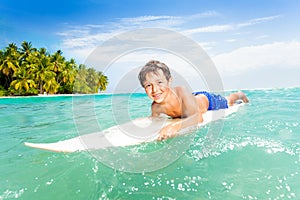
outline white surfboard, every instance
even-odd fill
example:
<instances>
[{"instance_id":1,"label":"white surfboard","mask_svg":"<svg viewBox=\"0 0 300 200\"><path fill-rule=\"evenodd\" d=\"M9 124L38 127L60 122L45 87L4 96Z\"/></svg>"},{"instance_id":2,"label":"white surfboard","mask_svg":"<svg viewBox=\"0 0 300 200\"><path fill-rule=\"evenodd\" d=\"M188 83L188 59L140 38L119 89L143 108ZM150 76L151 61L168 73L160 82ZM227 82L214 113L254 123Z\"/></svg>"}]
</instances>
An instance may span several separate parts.
<instances>
[{"instance_id":1,"label":"white surfboard","mask_svg":"<svg viewBox=\"0 0 300 200\"><path fill-rule=\"evenodd\" d=\"M147 142L155 141L158 136L159 130L166 125L172 122L172 119L162 118L156 118L146 117L144 118L139 118L127 123L121 125L117 125L104 130L100 132L88 134L80 136L74 138L53 143L33 143L25 142L24 144L27 146L40 149L57 152L74 152L79 151L90 150L103 149L111 147L121 147L135 145ZM197 127L203 126L209 123L223 118L233 113L237 112L240 107L244 105L244 103L240 103L229 107L230 108L211 111L207 111L203 116L204 121L200 125L199 123ZM196 128L194 127L193 129L189 128L180 131L178 135L186 134L190 132Z\"/></svg>"}]
</instances>

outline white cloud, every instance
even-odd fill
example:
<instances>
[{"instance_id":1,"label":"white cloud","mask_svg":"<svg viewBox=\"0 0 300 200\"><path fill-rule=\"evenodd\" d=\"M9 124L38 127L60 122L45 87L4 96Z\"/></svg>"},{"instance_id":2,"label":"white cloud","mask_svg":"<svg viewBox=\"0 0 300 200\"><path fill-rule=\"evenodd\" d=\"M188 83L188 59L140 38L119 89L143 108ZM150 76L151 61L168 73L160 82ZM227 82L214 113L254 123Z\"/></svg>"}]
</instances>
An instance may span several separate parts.
<instances>
[{"instance_id":1,"label":"white cloud","mask_svg":"<svg viewBox=\"0 0 300 200\"><path fill-rule=\"evenodd\" d=\"M95 45L96 42L102 42L115 35L126 31L141 28L147 28L151 27L160 28L164 28L173 30L177 30L183 25L197 19L204 18L219 16L220 14L215 11L211 10L205 12L182 16L174 16L162 15L154 16L150 15L146 16L141 16L129 18L123 18L115 19L112 21L101 24L72 25L66 24L66 30L56 33L63 37L63 46L67 48L74 48L79 38L79 41L83 41L88 46L89 43ZM73 40L75 44L72 44Z\"/></svg>"},{"instance_id":2,"label":"white cloud","mask_svg":"<svg viewBox=\"0 0 300 200\"><path fill-rule=\"evenodd\" d=\"M226 40L225 41L225 42L229 42L229 43L238 41L235 39L228 39Z\"/></svg>"},{"instance_id":3,"label":"white cloud","mask_svg":"<svg viewBox=\"0 0 300 200\"><path fill-rule=\"evenodd\" d=\"M109 39L121 33L132 30L143 28L163 28L180 32L185 35L190 35L198 33L225 32L239 29L261 23L273 20L280 16L272 16L252 19L247 21L233 24L227 24L213 25L189 29L182 29L188 24L192 24L199 23L199 19L219 16L220 14L215 11L207 11L200 13L184 16L169 16L165 15L157 16L142 16L130 18L122 18L102 24L71 25L66 26L66 30L56 33L62 37L62 43L60 49L64 49L65 54L68 56L77 58L81 62L98 46ZM205 43L207 44L203 45L205 50L208 50L217 45ZM228 42L233 42L233 40L228 40Z\"/></svg>"},{"instance_id":4,"label":"white cloud","mask_svg":"<svg viewBox=\"0 0 300 200\"><path fill-rule=\"evenodd\" d=\"M200 18L198 17L202 18L211 17L220 16L220 14L214 10L210 10L205 12L192 15L190 16L194 18Z\"/></svg>"},{"instance_id":5,"label":"white cloud","mask_svg":"<svg viewBox=\"0 0 300 200\"><path fill-rule=\"evenodd\" d=\"M224 32L229 31L234 29L234 26L232 25L213 25L211 26L202 27L186 30L182 32L182 33L186 35L190 35L198 33L203 33L220 32Z\"/></svg>"},{"instance_id":6,"label":"white cloud","mask_svg":"<svg viewBox=\"0 0 300 200\"><path fill-rule=\"evenodd\" d=\"M230 74L232 75L244 72L248 70L257 69L267 68L272 67L281 67L286 69L293 68L300 68L300 59L299 55L300 49L300 41L292 41L290 42L276 42L268 44L253 46L242 47L234 50L230 52L217 55L212 58L212 59L221 73L226 74Z\"/></svg>"},{"instance_id":7,"label":"white cloud","mask_svg":"<svg viewBox=\"0 0 300 200\"><path fill-rule=\"evenodd\" d=\"M147 23L155 22L161 25L162 21L169 21L169 23L175 25L173 24L179 23L177 24L185 23L185 21L196 20L194 19L213 17L221 15L217 12L212 10L208 11L207 11L200 13L190 15L182 16L173 16L163 15L155 16L151 15L143 16L128 18L123 18L119 19L120 24L121 23L128 24L128 22L131 26L132 24L139 25L142 23L144 26L146 22Z\"/></svg>"},{"instance_id":8,"label":"white cloud","mask_svg":"<svg viewBox=\"0 0 300 200\"><path fill-rule=\"evenodd\" d=\"M275 16L271 16L267 17L259 18L252 19L244 22L232 24L214 25L207 26L190 29L183 31L183 34L188 35L190 35L200 33L208 33L225 32L239 29L245 27L252 26L257 24L262 23L269 21L275 20L277 18L281 16L277 15Z\"/></svg>"},{"instance_id":9,"label":"white cloud","mask_svg":"<svg viewBox=\"0 0 300 200\"><path fill-rule=\"evenodd\" d=\"M198 43L200 46L201 47L206 51L211 49L216 46L216 42L202 42Z\"/></svg>"},{"instance_id":10,"label":"white cloud","mask_svg":"<svg viewBox=\"0 0 300 200\"><path fill-rule=\"evenodd\" d=\"M57 33L62 39L61 49L64 49L65 54L68 56L68 54L79 59L82 63L90 53L94 49L105 41L121 33L132 30L144 28L163 28L172 30L176 30L184 24L197 19L217 16L220 14L215 11L207 11L204 12L186 16L169 16L165 15L157 16L142 16L130 18L124 18L116 19L112 21L101 24L72 25L67 24L65 30Z\"/></svg>"},{"instance_id":11,"label":"white cloud","mask_svg":"<svg viewBox=\"0 0 300 200\"><path fill-rule=\"evenodd\" d=\"M172 16L139 16L141 17L129 18L121 18L120 21L122 23L131 23L138 24L148 22L154 21L167 20L176 20L180 19L180 17Z\"/></svg>"},{"instance_id":12,"label":"white cloud","mask_svg":"<svg viewBox=\"0 0 300 200\"><path fill-rule=\"evenodd\" d=\"M252 19L248 21L241 23L240 23L236 25L238 28L243 27L250 26L266 22L275 20L276 19L282 16L278 15L274 15L276 16L271 16L259 18Z\"/></svg>"},{"instance_id":13,"label":"white cloud","mask_svg":"<svg viewBox=\"0 0 300 200\"><path fill-rule=\"evenodd\" d=\"M264 34L266 35L261 35L256 37L256 39L264 39L269 37L269 35L268 35Z\"/></svg>"}]
</instances>

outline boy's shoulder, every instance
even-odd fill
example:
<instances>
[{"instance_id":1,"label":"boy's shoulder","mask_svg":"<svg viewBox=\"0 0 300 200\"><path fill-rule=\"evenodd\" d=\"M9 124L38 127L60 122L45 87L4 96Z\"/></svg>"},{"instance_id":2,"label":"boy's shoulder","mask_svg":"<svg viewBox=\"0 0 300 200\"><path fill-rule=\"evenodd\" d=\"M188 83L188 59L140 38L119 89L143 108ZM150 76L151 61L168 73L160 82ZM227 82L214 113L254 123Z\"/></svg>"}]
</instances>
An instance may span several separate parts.
<instances>
[{"instance_id":1,"label":"boy's shoulder","mask_svg":"<svg viewBox=\"0 0 300 200\"><path fill-rule=\"evenodd\" d=\"M187 93L191 93L187 90L188 89L183 86L177 86L173 88L173 89L178 96L186 95Z\"/></svg>"}]
</instances>

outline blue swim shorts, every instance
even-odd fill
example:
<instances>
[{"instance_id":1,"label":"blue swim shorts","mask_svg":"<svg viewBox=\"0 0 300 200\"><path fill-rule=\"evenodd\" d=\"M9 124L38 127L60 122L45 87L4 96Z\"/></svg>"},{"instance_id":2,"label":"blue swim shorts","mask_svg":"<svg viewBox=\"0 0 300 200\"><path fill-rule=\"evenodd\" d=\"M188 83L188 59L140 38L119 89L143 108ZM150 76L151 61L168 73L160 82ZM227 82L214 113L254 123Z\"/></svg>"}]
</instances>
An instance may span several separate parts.
<instances>
[{"instance_id":1,"label":"blue swim shorts","mask_svg":"<svg viewBox=\"0 0 300 200\"><path fill-rule=\"evenodd\" d=\"M198 92L194 92L191 94L196 95L201 94L205 95L208 99L209 101L209 105L208 110L217 110L221 109L228 108L227 100L223 96L211 93L204 91L200 91Z\"/></svg>"}]
</instances>

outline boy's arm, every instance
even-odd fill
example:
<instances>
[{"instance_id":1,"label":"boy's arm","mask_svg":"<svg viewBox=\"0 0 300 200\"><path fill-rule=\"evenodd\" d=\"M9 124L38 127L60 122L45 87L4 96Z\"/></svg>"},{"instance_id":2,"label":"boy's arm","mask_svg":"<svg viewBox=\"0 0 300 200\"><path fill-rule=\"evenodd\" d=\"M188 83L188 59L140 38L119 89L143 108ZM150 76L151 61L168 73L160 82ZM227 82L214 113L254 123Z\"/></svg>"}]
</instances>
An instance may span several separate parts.
<instances>
[{"instance_id":1,"label":"boy's arm","mask_svg":"<svg viewBox=\"0 0 300 200\"><path fill-rule=\"evenodd\" d=\"M166 126L161 129L158 138L158 140L163 140L168 138L175 137L181 129L183 129L187 127L193 126L203 121L202 114L203 113L198 113L186 118L177 120L177 121Z\"/></svg>"},{"instance_id":2,"label":"boy's arm","mask_svg":"<svg viewBox=\"0 0 300 200\"><path fill-rule=\"evenodd\" d=\"M178 131L185 128L196 125L197 124L203 122L203 119L202 114L200 111L200 109L195 97L189 92L185 89L181 87L177 89L177 93L178 97L182 99L182 103L181 107L183 116L182 117L182 118L173 123L170 124L162 128L159 135L158 140L161 140L176 136Z\"/></svg>"},{"instance_id":3,"label":"boy's arm","mask_svg":"<svg viewBox=\"0 0 300 200\"><path fill-rule=\"evenodd\" d=\"M151 117L159 117L162 112L160 107L158 106L153 102L151 106L151 114L152 112Z\"/></svg>"}]
</instances>

